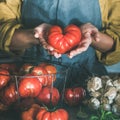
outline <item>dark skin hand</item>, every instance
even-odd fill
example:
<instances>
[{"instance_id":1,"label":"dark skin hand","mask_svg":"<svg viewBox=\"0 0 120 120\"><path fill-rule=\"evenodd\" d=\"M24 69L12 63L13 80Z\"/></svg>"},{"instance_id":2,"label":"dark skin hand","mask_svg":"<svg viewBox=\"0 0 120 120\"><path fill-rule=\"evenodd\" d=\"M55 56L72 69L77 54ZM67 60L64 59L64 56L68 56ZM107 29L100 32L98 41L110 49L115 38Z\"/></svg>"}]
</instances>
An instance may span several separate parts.
<instances>
[{"instance_id":1,"label":"dark skin hand","mask_svg":"<svg viewBox=\"0 0 120 120\"><path fill-rule=\"evenodd\" d=\"M39 40L38 39L34 37L34 33L32 29L28 29L24 30L23 29L19 29L15 31L13 36L12 39L10 47L11 51L15 51L24 50L24 49L32 47L34 45L35 45L39 44Z\"/></svg>"}]
</instances>

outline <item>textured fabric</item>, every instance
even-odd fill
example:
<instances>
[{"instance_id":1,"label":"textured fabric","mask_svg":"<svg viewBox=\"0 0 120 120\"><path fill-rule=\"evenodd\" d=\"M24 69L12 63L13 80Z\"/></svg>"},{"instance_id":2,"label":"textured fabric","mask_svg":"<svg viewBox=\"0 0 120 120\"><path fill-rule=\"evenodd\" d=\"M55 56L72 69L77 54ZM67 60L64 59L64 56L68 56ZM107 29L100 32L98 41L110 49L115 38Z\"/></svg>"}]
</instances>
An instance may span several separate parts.
<instances>
[{"instance_id":1,"label":"textured fabric","mask_svg":"<svg viewBox=\"0 0 120 120\"><path fill-rule=\"evenodd\" d=\"M13 3L13 0L6 0L6 2L4 2L0 1L0 50L4 50L8 52L9 50L9 46L11 42L11 39L14 33L15 29L17 29L21 27L22 26L20 22L20 15L21 5L20 1L21 2L20 0L15 0Z\"/></svg>"},{"instance_id":2,"label":"textured fabric","mask_svg":"<svg viewBox=\"0 0 120 120\"><path fill-rule=\"evenodd\" d=\"M69 24L71 23L79 25L82 23L86 23L89 22L95 25L96 27L101 28L101 15L98 0L93 0L85 7L89 0L74 0L76 1L70 0L50 0L52 1L46 0L35 0L37 1L31 0L24 0L23 5L22 12L22 16L24 24L28 27L34 27L44 22L52 24L56 24L60 25L64 27Z\"/></svg>"},{"instance_id":3,"label":"textured fabric","mask_svg":"<svg viewBox=\"0 0 120 120\"><path fill-rule=\"evenodd\" d=\"M114 63L120 62L120 12L119 14L120 10L120 0L99 0L100 2L102 17L102 32L107 34L109 35L114 39L115 43L115 50L111 52L106 54L102 54L101 52L97 51L98 59L102 62L107 65L116 64Z\"/></svg>"}]
</instances>

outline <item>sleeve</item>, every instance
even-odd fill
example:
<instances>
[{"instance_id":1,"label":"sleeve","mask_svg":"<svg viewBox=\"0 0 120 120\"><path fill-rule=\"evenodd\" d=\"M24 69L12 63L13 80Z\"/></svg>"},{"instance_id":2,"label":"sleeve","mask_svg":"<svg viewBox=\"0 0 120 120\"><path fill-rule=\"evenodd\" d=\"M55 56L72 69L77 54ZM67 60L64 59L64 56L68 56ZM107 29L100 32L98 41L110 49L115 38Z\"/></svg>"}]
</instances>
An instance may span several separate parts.
<instances>
[{"instance_id":1,"label":"sleeve","mask_svg":"<svg viewBox=\"0 0 120 120\"><path fill-rule=\"evenodd\" d=\"M9 46L11 42L11 39L14 33L15 29L17 29L21 27L22 27L21 20L20 21L21 15L21 8L22 0L0 0L0 50L7 51L5 52L11 53L13 52L10 52Z\"/></svg>"},{"instance_id":2,"label":"sleeve","mask_svg":"<svg viewBox=\"0 0 120 120\"><path fill-rule=\"evenodd\" d=\"M101 0L101 10L102 14L103 28L101 32L105 33L106 34L107 34L112 37L115 43L115 45L114 50L105 54L104 54L99 51L97 51L97 55L99 60L105 64L108 65L114 64L120 61L120 12L119 14L120 10L120 0L109 0L111 1L107 0L103 1Z\"/></svg>"}]
</instances>

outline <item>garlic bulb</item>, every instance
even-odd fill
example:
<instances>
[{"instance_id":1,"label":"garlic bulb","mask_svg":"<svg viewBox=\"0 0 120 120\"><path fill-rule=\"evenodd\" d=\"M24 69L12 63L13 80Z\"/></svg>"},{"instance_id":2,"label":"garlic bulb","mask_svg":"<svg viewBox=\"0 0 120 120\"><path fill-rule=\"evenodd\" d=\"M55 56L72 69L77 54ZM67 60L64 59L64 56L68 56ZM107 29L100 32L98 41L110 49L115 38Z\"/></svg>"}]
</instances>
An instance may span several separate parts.
<instances>
[{"instance_id":1,"label":"garlic bulb","mask_svg":"<svg viewBox=\"0 0 120 120\"><path fill-rule=\"evenodd\" d=\"M96 98L92 98L88 101L90 102L88 103L90 108L97 109L100 107L100 101Z\"/></svg>"},{"instance_id":2,"label":"garlic bulb","mask_svg":"<svg viewBox=\"0 0 120 120\"><path fill-rule=\"evenodd\" d=\"M87 86L87 90L90 92L94 92L100 89L101 87L102 89L102 83L101 78L97 77L93 77L88 81Z\"/></svg>"},{"instance_id":3,"label":"garlic bulb","mask_svg":"<svg viewBox=\"0 0 120 120\"><path fill-rule=\"evenodd\" d=\"M113 83L117 90L118 91L120 92L120 77L119 79L114 81Z\"/></svg>"},{"instance_id":4,"label":"garlic bulb","mask_svg":"<svg viewBox=\"0 0 120 120\"><path fill-rule=\"evenodd\" d=\"M101 96L101 93L97 91L98 92L92 92L91 91L90 96L97 98Z\"/></svg>"},{"instance_id":5,"label":"garlic bulb","mask_svg":"<svg viewBox=\"0 0 120 120\"><path fill-rule=\"evenodd\" d=\"M120 93L116 96L115 101L115 103L118 105L120 105Z\"/></svg>"},{"instance_id":6,"label":"garlic bulb","mask_svg":"<svg viewBox=\"0 0 120 120\"><path fill-rule=\"evenodd\" d=\"M108 86L109 84L111 86L112 85L111 82L112 81L110 77L107 75L103 75L105 76L101 76L102 81L103 85L106 85L106 82ZM109 83L107 83L107 82L108 82Z\"/></svg>"},{"instance_id":7,"label":"garlic bulb","mask_svg":"<svg viewBox=\"0 0 120 120\"><path fill-rule=\"evenodd\" d=\"M107 91L104 95L106 97L110 100L113 100L116 96L117 95L117 91L115 87L109 87Z\"/></svg>"},{"instance_id":8,"label":"garlic bulb","mask_svg":"<svg viewBox=\"0 0 120 120\"><path fill-rule=\"evenodd\" d=\"M106 87L113 86L112 80L110 79L106 81Z\"/></svg>"}]
</instances>

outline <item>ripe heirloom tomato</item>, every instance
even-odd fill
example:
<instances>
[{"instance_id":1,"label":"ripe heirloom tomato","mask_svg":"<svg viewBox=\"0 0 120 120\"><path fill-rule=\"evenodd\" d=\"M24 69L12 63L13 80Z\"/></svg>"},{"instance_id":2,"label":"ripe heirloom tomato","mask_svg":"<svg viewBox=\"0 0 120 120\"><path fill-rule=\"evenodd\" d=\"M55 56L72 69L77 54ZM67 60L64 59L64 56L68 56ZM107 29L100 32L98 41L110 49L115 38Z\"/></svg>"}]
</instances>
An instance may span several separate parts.
<instances>
[{"instance_id":1,"label":"ripe heirloom tomato","mask_svg":"<svg viewBox=\"0 0 120 120\"><path fill-rule=\"evenodd\" d=\"M41 108L36 117L36 120L68 120L69 118L68 112L64 109L60 108L62 109L58 109L54 111L49 111L45 108Z\"/></svg>"},{"instance_id":2,"label":"ripe heirloom tomato","mask_svg":"<svg viewBox=\"0 0 120 120\"><path fill-rule=\"evenodd\" d=\"M40 106L38 104L34 104L27 110L22 112L21 116L21 120L35 120L36 116L40 109Z\"/></svg>"},{"instance_id":3,"label":"ripe heirloom tomato","mask_svg":"<svg viewBox=\"0 0 120 120\"><path fill-rule=\"evenodd\" d=\"M54 87L53 88L51 87L43 87L38 96L37 95L37 100L41 103L42 103L48 106L52 104L53 106L57 105L58 102L60 98L60 95L58 89Z\"/></svg>"},{"instance_id":4,"label":"ripe heirloom tomato","mask_svg":"<svg viewBox=\"0 0 120 120\"><path fill-rule=\"evenodd\" d=\"M48 81L47 86L51 86L52 85L52 81L53 83L56 79L56 76L57 70L55 66L51 64L47 63L42 63L38 65L42 67L45 69L46 69L46 70L48 74Z\"/></svg>"},{"instance_id":5,"label":"ripe heirloom tomato","mask_svg":"<svg viewBox=\"0 0 120 120\"><path fill-rule=\"evenodd\" d=\"M7 84L10 80L10 72L9 74L8 70L4 69L0 69L0 89L7 85Z\"/></svg>"},{"instance_id":6,"label":"ripe heirloom tomato","mask_svg":"<svg viewBox=\"0 0 120 120\"><path fill-rule=\"evenodd\" d=\"M73 106L79 104L84 97L85 95L85 90L81 87L77 87L73 88L66 88L64 93L64 97L65 103L71 106Z\"/></svg>"},{"instance_id":7,"label":"ripe heirloom tomato","mask_svg":"<svg viewBox=\"0 0 120 120\"><path fill-rule=\"evenodd\" d=\"M31 74L29 74L27 75L22 78L21 79L19 84L19 88L18 88L20 96L23 97L36 97L40 92L42 88L42 84L40 82L37 77L35 77Z\"/></svg>"},{"instance_id":8,"label":"ripe heirloom tomato","mask_svg":"<svg viewBox=\"0 0 120 120\"><path fill-rule=\"evenodd\" d=\"M49 74L47 72L43 67L39 66L34 66L34 67L31 72L31 74L35 75L33 76L37 76L37 77L44 87L45 86L46 86L48 82L48 78L47 74Z\"/></svg>"},{"instance_id":9,"label":"ripe heirloom tomato","mask_svg":"<svg viewBox=\"0 0 120 120\"><path fill-rule=\"evenodd\" d=\"M80 28L75 25L71 24L69 25L62 31L61 27L56 25L52 26L49 31L48 36L48 43L55 48L55 50L59 53L63 54L77 46L78 44L81 40L81 32Z\"/></svg>"},{"instance_id":10,"label":"ripe heirloom tomato","mask_svg":"<svg viewBox=\"0 0 120 120\"><path fill-rule=\"evenodd\" d=\"M18 72L17 65L13 63L2 63L4 64L0 64L0 68L2 68L7 70L11 73L12 73L16 74L14 73Z\"/></svg>"},{"instance_id":11,"label":"ripe heirloom tomato","mask_svg":"<svg viewBox=\"0 0 120 120\"><path fill-rule=\"evenodd\" d=\"M3 89L2 90L0 93L1 100L4 104L8 106L17 101L19 96L18 97L18 92L16 88L16 84L14 83L10 83L9 86L8 86Z\"/></svg>"}]
</instances>

